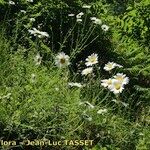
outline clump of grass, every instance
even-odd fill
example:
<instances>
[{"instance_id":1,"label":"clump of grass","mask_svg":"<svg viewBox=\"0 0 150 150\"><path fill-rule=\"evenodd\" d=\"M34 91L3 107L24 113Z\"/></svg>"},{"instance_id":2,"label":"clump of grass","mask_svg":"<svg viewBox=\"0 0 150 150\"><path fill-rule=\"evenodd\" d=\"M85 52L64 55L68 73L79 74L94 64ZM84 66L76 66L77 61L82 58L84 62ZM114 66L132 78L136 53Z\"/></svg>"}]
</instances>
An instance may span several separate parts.
<instances>
[{"instance_id":1,"label":"clump of grass","mask_svg":"<svg viewBox=\"0 0 150 150\"><path fill-rule=\"evenodd\" d=\"M77 74L72 67L72 63L76 57L100 36L103 39L107 38L107 33L110 29L107 25L103 24L101 20L95 17L90 18L88 14L81 12L67 17L74 17L74 23L65 35L61 34L61 39L55 42L60 46L54 45L53 34L54 32L52 27L48 34L42 27L38 29L34 28L36 24L29 22L23 27L24 31L20 31L22 28L22 21L28 21L26 14L20 23L20 16L19 16L14 30L15 38L11 42L7 40L3 34L0 38L0 63L1 84L0 89L0 122L2 139L7 140L39 139L59 140L68 139L90 139L94 140L93 146L89 147L84 147L78 146L77 149L85 148L102 149L128 149L134 149L141 146L144 140L141 139L140 135L142 123L140 124L137 118L130 121L131 112L134 111L126 95L131 93L129 88L124 86L129 83L129 79L124 73L118 73L127 71L120 65L113 62L109 62L103 66L101 59L97 53L89 51L89 56L84 59L82 57L82 65ZM23 38L22 38L25 43L18 39L21 33L25 33ZM148 117L144 115L140 119L144 117L143 121L148 122ZM63 146L64 149L74 149L73 146L67 147ZM87 22L90 22L89 26L85 26ZM98 31L99 35L92 35ZM56 149L60 149L60 147L50 147ZM146 139L147 141L147 135L145 133ZM52 40L49 43L49 38Z\"/></svg>"}]
</instances>

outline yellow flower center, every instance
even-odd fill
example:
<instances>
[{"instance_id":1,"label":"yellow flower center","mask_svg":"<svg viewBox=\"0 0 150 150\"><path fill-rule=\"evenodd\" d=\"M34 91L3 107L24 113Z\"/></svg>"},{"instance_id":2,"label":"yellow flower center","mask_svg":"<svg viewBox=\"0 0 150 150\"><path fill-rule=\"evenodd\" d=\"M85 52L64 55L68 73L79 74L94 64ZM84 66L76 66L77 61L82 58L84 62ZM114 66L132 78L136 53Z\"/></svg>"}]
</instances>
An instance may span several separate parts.
<instances>
[{"instance_id":1,"label":"yellow flower center","mask_svg":"<svg viewBox=\"0 0 150 150\"><path fill-rule=\"evenodd\" d=\"M124 78L120 76L121 77L117 76L119 77L116 77L116 79L122 82Z\"/></svg>"},{"instance_id":2,"label":"yellow flower center","mask_svg":"<svg viewBox=\"0 0 150 150\"><path fill-rule=\"evenodd\" d=\"M116 90L119 90L121 88L121 84L120 83L116 83L115 86Z\"/></svg>"},{"instance_id":3,"label":"yellow flower center","mask_svg":"<svg viewBox=\"0 0 150 150\"><path fill-rule=\"evenodd\" d=\"M112 68L113 65L112 64L108 64L107 68L108 66L108 68Z\"/></svg>"},{"instance_id":4,"label":"yellow flower center","mask_svg":"<svg viewBox=\"0 0 150 150\"><path fill-rule=\"evenodd\" d=\"M63 58L61 58L60 61L61 64L64 64L66 60Z\"/></svg>"},{"instance_id":5,"label":"yellow flower center","mask_svg":"<svg viewBox=\"0 0 150 150\"><path fill-rule=\"evenodd\" d=\"M95 62L96 60L96 58L95 57L91 57L90 60L91 62Z\"/></svg>"}]
</instances>

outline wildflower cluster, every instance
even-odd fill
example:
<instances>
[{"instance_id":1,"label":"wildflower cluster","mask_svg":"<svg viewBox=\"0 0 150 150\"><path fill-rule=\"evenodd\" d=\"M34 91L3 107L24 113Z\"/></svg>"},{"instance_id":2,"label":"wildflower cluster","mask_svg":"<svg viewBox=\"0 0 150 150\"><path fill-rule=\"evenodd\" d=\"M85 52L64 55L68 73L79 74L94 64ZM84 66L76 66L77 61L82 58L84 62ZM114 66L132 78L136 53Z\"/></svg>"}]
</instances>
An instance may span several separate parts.
<instances>
[{"instance_id":1,"label":"wildflower cluster","mask_svg":"<svg viewBox=\"0 0 150 150\"><path fill-rule=\"evenodd\" d=\"M94 17L92 17L90 18L93 23L97 25L101 25L101 29L106 32L106 30L107 32L109 28L110 27L104 24L102 24L102 20L98 18Z\"/></svg>"},{"instance_id":2,"label":"wildflower cluster","mask_svg":"<svg viewBox=\"0 0 150 150\"><path fill-rule=\"evenodd\" d=\"M102 24L102 20L96 17L90 17L90 21L91 20L93 24L100 25L101 25L101 29L106 32L107 31L109 30L109 26L105 25L107 24ZM83 18L84 14L85 13L81 12L76 15L72 13L67 15L70 17L72 17L76 16L76 21L78 22L82 22L83 21L82 16ZM85 5L85 4L81 7L84 9L89 9L92 7L89 5Z\"/></svg>"},{"instance_id":3,"label":"wildflower cluster","mask_svg":"<svg viewBox=\"0 0 150 150\"><path fill-rule=\"evenodd\" d=\"M121 73L118 73L112 78L101 80L101 85L106 88L107 88L112 92L115 94L121 93L123 90L125 85L129 83L129 79L125 74ZM97 64L98 64L98 55L94 53L93 53L85 59L85 65L88 67L81 71L81 75L86 76L92 73L93 73L93 66ZM55 65L59 67L59 68L66 67L70 64L70 57L63 52L62 52L58 54L55 59ZM109 72L116 67L122 68L123 66L113 62L107 62L109 63L105 64L104 69L105 71L109 71ZM71 86L81 87L83 86L79 83L72 83L72 82L68 84Z\"/></svg>"},{"instance_id":4,"label":"wildflower cluster","mask_svg":"<svg viewBox=\"0 0 150 150\"><path fill-rule=\"evenodd\" d=\"M8 3L11 5L15 5L15 2L14 2L10 0L9 1Z\"/></svg>"},{"instance_id":5,"label":"wildflower cluster","mask_svg":"<svg viewBox=\"0 0 150 150\"><path fill-rule=\"evenodd\" d=\"M82 22L82 17L84 14L85 13L81 12L80 13L76 15L76 19L78 20L75 21L79 22Z\"/></svg>"},{"instance_id":6,"label":"wildflower cluster","mask_svg":"<svg viewBox=\"0 0 150 150\"><path fill-rule=\"evenodd\" d=\"M87 75L92 73L93 71L93 66L98 63L98 55L93 53L92 55L91 53L91 55L87 57L85 61L86 61L85 64L87 67L88 68L86 68L80 73L83 75ZM89 68L89 66L90 66L90 67Z\"/></svg>"},{"instance_id":7,"label":"wildflower cluster","mask_svg":"<svg viewBox=\"0 0 150 150\"><path fill-rule=\"evenodd\" d=\"M121 73L117 73L116 75L111 78L107 79L101 80L101 85L106 88L107 88L112 92L115 94L121 93L123 90L125 85L128 84L129 80L129 79L125 74ZM98 54L92 53L94 54L89 55L85 60L85 66L87 67L82 70L81 71L81 75L84 76L88 76L92 74L93 76L94 67L97 63L98 65ZM55 65L60 68L65 68L70 65L70 57L63 52L61 52L57 54L55 58ZM30 34L31 34L40 38L47 37L49 37L49 34L46 32L40 31L35 28L31 29L33 30L28 30ZM101 19L94 17L90 17L90 21L91 20L93 24L100 25L103 31L108 31L109 27L107 25L103 24ZM115 68L118 67L118 68L122 68L123 66L113 62L109 62L104 66L104 70L110 72ZM68 14L69 17L76 17L76 21L78 22L82 22L82 19L85 13L81 12L76 15L72 13L73 14ZM35 61L36 65L40 65L42 60L42 58L38 53L35 59ZM75 83L71 82L67 84L71 87L77 87L81 88L83 86L79 83ZM92 7L88 5L83 5L83 8L85 9L89 9ZM33 22L36 20L34 18L30 18L30 21ZM33 76L32 78L34 78Z\"/></svg>"},{"instance_id":8,"label":"wildflower cluster","mask_svg":"<svg viewBox=\"0 0 150 150\"><path fill-rule=\"evenodd\" d=\"M31 29L33 30L28 30L30 34L34 34L33 35L38 37L41 38L45 37L49 37L49 34L46 32L40 31L35 28ZM32 20L33 20L33 19L32 18Z\"/></svg>"},{"instance_id":9,"label":"wildflower cluster","mask_svg":"<svg viewBox=\"0 0 150 150\"><path fill-rule=\"evenodd\" d=\"M115 94L118 94L122 92L124 88L125 85L129 83L129 79L128 76L127 78L125 74L121 73L117 73L116 75L111 78L107 79L101 80L101 85L106 88L107 88L112 92ZM113 62L108 62L106 65L105 63L104 70L109 71L110 71L116 67L124 67L120 65Z\"/></svg>"},{"instance_id":10,"label":"wildflower cluster","mask_svg":"<svg viewBox=\"0 0 150 150\"><path fill-rule=\"evenodd\" d=\"M102 23L101 19L99 19L95 17L92 17L90 18L93 23L96 24L101 25Z\"/></svg>"}]
</instances>

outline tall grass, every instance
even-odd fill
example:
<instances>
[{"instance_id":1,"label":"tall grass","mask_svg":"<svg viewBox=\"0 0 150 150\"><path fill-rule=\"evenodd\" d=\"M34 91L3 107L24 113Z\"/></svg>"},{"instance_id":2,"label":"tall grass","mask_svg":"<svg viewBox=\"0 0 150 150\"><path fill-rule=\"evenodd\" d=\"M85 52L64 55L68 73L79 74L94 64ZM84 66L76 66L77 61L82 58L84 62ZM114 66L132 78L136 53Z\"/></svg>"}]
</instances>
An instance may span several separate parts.
<instances>
[{"instance_id":1,"label":"tall grass","mask_svg":"<svg viewBox=\"0 0 150 150\"><path fill-rule=\"evenodd\" d=\"M121 68L116 68L108 72L104 71L103 53L99 52L98 64L94 65L92 74L85 76L82 75L82 71L87 67L85 63L87 56L82 57L81 53L88 51L86 54L98 53L93 50L89 50L92 43L92 45L107 45L111 36L101 29L101 25L93 24L90 19L90 14L86 14L83 18L82 22L76 22L76 17L74 17L74 22L65 34L61 33L61 40L55 41L56 37L54 37L55 31L52 27L49 32L50 39L34 37L28 33L28 30L38 25L36 24L21 24L26 21L28 17L25 13L23 19L20 12L17 16L15 28L11 32L13 36L8 38L6 32L2 26L0 41L0 127L0 139L5 140L16 140L17 142L24 140L33 140L38 139L46 140L48 139L53 141L66 139L71 140L94 140L93 145L89 146L74 146L70 145L34 147L36 149L70 149L75 150L79 149L106 150L120 150L149 149L149 127L149 105L145 108L139 107L141 100L132 87L133 79L131 75L129 85L121 94L115 94L101 85L101 80L111 78L118 72L124 72L128 73L129 69ZM70 58L70 65L64 68L60 68L54 63L57 56L57 52L61 52L64 51ZM78 82L83 86L79 87L75 86L70 86L69 82ZM18 143L17 149L34 148L21 145ZM0 145L2 149L15 149L12 145L8 147ZM37 54L41 56L41 61L38 65L36 61ZM112 53L110 44L108 46L109 53L105 53L105 55ZM74 64L75 59L82 61L79 65L78 61ZM36 7L42 7L39 2ZM29 6L30 13L33 8ZM109 61L108 57L104 59ZM77 58L80 54L81 57ZM73 68L75 65L76 69Z\"/></svg>"}]
</instances>

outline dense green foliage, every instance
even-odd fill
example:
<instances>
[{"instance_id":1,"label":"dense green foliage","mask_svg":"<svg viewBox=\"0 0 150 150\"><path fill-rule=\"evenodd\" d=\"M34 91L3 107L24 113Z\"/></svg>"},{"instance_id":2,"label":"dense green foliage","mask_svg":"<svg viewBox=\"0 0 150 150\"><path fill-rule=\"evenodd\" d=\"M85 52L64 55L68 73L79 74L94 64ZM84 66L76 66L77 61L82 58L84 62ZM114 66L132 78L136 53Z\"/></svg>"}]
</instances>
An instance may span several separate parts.
<instances>
[{"instance_id":1,"label":"dense green foliage","mask_svg":"<svg viewBox=\"0 0 150 150\"><path fill-rule=\"evenodd\" d=\"M0 0L0 7L0 76L0 140L14 140L18 142L16 147L10 146L11 149L45 149L50 148L54 149L75 150L79 149L88 150L150 150L150 144L149 140L150 136L150 50L150 46L149 42L150 38L150 4L149 0L136 0L124 1L114 0L113 1L105 0L34 0L34 2L29 2L25 0L19 0L14 4L10 4L6 1ZM38 146L30 147L20 145L18 141L40 139L44 140L48 139L54 141L67 139L72 140L89 139L94 141L92 146L73 146L69 145L53 146L50 147L46 146L42 147ZM123 93L116 95L101 86L101 80L109 78L119 72L126 73L130 80ZM80 74L85 67L84 63L86 58L93 53L98 54L98 63L94 68L94 75L84 77ZM71 64L65 68L58 68L55 64L55 58L58 52L63 52L69 55ZM104 65L109 61L123 65L123 68L117 68L111 72L104 71ZM49 34L49 38L39 38L28 32L34 28ZM102 19L102 24L110 26L107 32L102 29L100 25L92 24L91 17L96 17ZM82 22L77 22L76 16L69 17L68 14L78 14L83 11ZM70 87L67 82L80 82L84 87ZM43 58L38 66L35 61L38 53ZM90 9L81 8L85 4L91 5ZM8 149L7 146L0 145L1 149ZM98 113L99 110L104 110L108 111L103 113ZM35 18L34 22L31 18Z\"/></svg>"}]
</instances>

